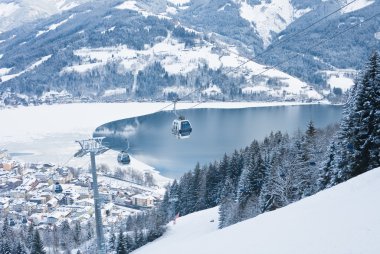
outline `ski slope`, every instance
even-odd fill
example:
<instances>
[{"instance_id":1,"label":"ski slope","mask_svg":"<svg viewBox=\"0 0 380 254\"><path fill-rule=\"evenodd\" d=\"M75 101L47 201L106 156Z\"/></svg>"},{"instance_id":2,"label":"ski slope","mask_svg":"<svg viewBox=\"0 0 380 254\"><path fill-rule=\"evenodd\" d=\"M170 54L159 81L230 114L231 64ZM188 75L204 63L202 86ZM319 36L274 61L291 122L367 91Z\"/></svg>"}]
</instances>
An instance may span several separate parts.
<instances>
[{"instance_id":1,"label":"ski slope","mask_svg":"<svg viewBox=\"0 0 380 254\"><path fill-rule=\"evenodd\" d=\"M176 225L170 224L168 230L163 237L133 252L135 254L169 254L173 253L190 254L208 254L215 253L222 254L243 253L268 254L292 254L296 253L311 254L346 254L351 253L375 254L380 253L380 167L351 180L281 209L263 214L257 217L234 225L221 230L217 229L218 209L214 208L189 215L178 219Z\"/></svg>"}]
</instances>

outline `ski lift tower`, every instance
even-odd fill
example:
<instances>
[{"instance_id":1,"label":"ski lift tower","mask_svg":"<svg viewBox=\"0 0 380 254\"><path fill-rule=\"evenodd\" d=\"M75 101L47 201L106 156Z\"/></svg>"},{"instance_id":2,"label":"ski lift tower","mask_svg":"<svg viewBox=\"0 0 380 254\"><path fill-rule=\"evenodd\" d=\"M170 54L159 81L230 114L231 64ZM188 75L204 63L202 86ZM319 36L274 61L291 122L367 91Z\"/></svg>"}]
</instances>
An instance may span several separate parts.
<instances>
[{"instance_id":1,"label":"ski lift tower","mask_svg":"<svg viewBox=\"0 0 380 254\"><path fill-rule=\"evenodd\" d=\"M79 151L74 154L74 157L82 157L89 153L91 160L91 168L93 183L94 202L95 208L96 234L97 232L97 254L106 254L104 236L102 221L101 214L101 205L99 195L96 170L95 156L105 152L109 149L102 145L102 140L103 142L104 137L98 137L86 140L76 141L80 144L81 148Z\"/></svg>"}]
</instances>

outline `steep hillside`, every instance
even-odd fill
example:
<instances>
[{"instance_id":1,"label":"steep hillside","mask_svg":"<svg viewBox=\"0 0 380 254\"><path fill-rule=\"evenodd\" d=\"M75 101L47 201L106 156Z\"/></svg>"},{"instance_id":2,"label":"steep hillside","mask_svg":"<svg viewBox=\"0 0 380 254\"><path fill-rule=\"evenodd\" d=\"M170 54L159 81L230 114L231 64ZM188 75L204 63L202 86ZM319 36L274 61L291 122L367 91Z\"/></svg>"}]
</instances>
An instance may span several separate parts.
<instances>
[{"instance_id":1,"label":"steep hillside","mask_svg":"<svg viewBox=\"0 0 380 254\"><path fill-rule=\"evenodd\" d=\"M176 225L170 224L169 229L161 238L133 252L137 254L166 253L195 253L199 254L214 253L224 254L237 253L263 253L267 254L288 253L319 253L330 254L359 253L374 254L380 252L380 244L378 240L380 236L380 203L378 199L380 191L380 167L351 180L283 208L257 216L257 217L220 230L217 229L218 208L215 208L199 212L177 219Z\"/></svg>"},{"instance_id":2,"label":"steep hillside","mask_svg":"<svg viewBox=\"0 0 380 254\"><path fill-rule=\"evenodd\" d=\"M35 22L26 24L0 34L0 102L11 104L21 99L22 104L39 103L45 92L62 92L78 98L85 97L105 98L109 101L120 99L172 99L195 89L200 90L196 96L222 100L317 100L326 96L331 99L336 99L353 84L362 58L378 46L380 17L376 16L368 22L363 21L373 16L380 7L379 2L367 0L341 1L261 0L166 0L59 1L25 5L21 0L1 2L0 16L12 23L12 17L17 17L19 12L28 13L23 8L36 8L41 5L50 11L40 11L37 17L49 17ZM323 17L347 4L348 6L297 36L292 36ZM339 33L338 39L330 40L315 48L309 47ZM282 71L272 70L267 66L276 66ZM341 33L353 26L358 26L346 33ZM244 63L253 57L255 62Z\"/></svg>"},{"instance_id":3,"label":"steep hillside","mask_svg":"<svg viewBox=\"0 0 380 254\"><path fill-rule=\"evenodd\" d=\"M40 0L36 1L30 0L2 0L0 3L0 33L7 31L22 25L39 19L46 18L52 15L61 13L65 11L80 5L91 0Z\"/></svg>"},{"instance_id":4,"label":"steep hillside","mask_svg":"<svg viewBox=\"0 0 380 254\"><path fill-rule=\"evenodd\" d=\"M169 99L177 95L183 95L196 88L204 92L202 96L209 96L208 87L214 87L215 91L211 96L217 99L242 97L277 100L319 100L323 97L309 85L282 72L254 62L238 67L247 60L233 52L239 51L236 46L228 44L217 38L213 38L182 25L166 15L152 12L153 5L147 8L144 2L128 1L96 2L84 4L62 14L36 23L32 26L13 30L0 35L3 41L0 45L1 58L0 63L1 91L12 91L23 94L41 96L50 90L67 91L75 96L101 96L122 93L128 98L137 98L146 97L160 99Z\"/></svg>"},{"instance_id":5,"label":"steep hillside","mask_svg":"<svg viewBox=\"0 0 380 254\"><path fill-rule=\"evenodd\" d=\"M273 42L273 46L269 46L268 52L258 58L266 64L277 64L297 55L293 60L283 63L279 68L288 73L311 83L317 84L323 88L328 88L328 84L327 80L332 77L324 71L328 70L337 71L337 75L346 78L354 79L357 74L353 74L352 70L358 70L362 68L360 59L371 54L372 50L379 49L379 39L377 35L380 30L380 1L355 0L355 2L349 1L326 1L320 4L315 10L310 12L294 22L281 32ZM337 10L348 3L352 3L345 8L312 27L305 32L292 38L292 35L299 32L324 16ZM321 46L311 48L313 45L326 40ZM335 38L327 41L327 39L337 36ZM367 21L370 17L374 17Z\"/></svg>"}]
</instances>

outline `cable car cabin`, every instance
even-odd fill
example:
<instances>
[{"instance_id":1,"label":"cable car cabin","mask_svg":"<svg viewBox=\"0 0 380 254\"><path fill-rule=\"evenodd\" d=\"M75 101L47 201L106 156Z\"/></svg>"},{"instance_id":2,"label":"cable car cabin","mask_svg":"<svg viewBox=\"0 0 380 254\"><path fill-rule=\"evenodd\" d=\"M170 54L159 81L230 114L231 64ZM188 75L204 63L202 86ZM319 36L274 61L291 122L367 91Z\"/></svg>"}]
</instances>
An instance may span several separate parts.
<instances>
[{"instance_id":1,"label":"cable car cabin","mask_svg":"<svg viewBox=\"0 0 380 254\"><path fill-rule=\"evenodd\" d=\"M118 163L125 165L129 164L130 162L130 157L128 153L124 151L122 151L118 154L117 161L118 159Z\"/></svg>"},{"instance_id":2,"label":"cable car cabin","mask_svg":"<svg viewBox=\"0 0 380 254\"><path fill-rule=\"evenodd\" d=\"M185 118L178 118L180 119L175 119L173 122L172 128L172 132L178 139L182 139L189 138L192 131L192 129L191 125L189 121L184 119Z\"/></svg>"}]
</instances>

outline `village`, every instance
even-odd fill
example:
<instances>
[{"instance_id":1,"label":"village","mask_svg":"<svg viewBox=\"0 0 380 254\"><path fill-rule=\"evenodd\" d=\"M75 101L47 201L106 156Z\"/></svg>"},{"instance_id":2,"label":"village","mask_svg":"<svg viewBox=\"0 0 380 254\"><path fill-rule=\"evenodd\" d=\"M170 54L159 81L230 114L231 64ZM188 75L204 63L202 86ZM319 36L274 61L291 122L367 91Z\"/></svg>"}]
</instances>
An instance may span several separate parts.
<instances>
[{"instance_id":1,"label":"village","mask_svg":"<svg viewBox=\"0 0 380 254\"><path fill-rule=\"evenodd\" d=\"M7 218L10 226L17 226L30 223L43 229L55 225L59 225L64 221L83 223L94 218L94 205L91 175L87 167L58 166L51 163L24 163L16 160L4 149L0 149L0 218ZM102 221L105 228L112 227L122 219L130 215L136 214L140 211L153 208L162 198L162 188L154 184L154 179L149 171L141 172L130 167L126 168L119 168L115 171L110 170L107 165L101 164L98 168L98 177L99 193L101 200L101 207Z\"/></svg>"}]
</instances>

